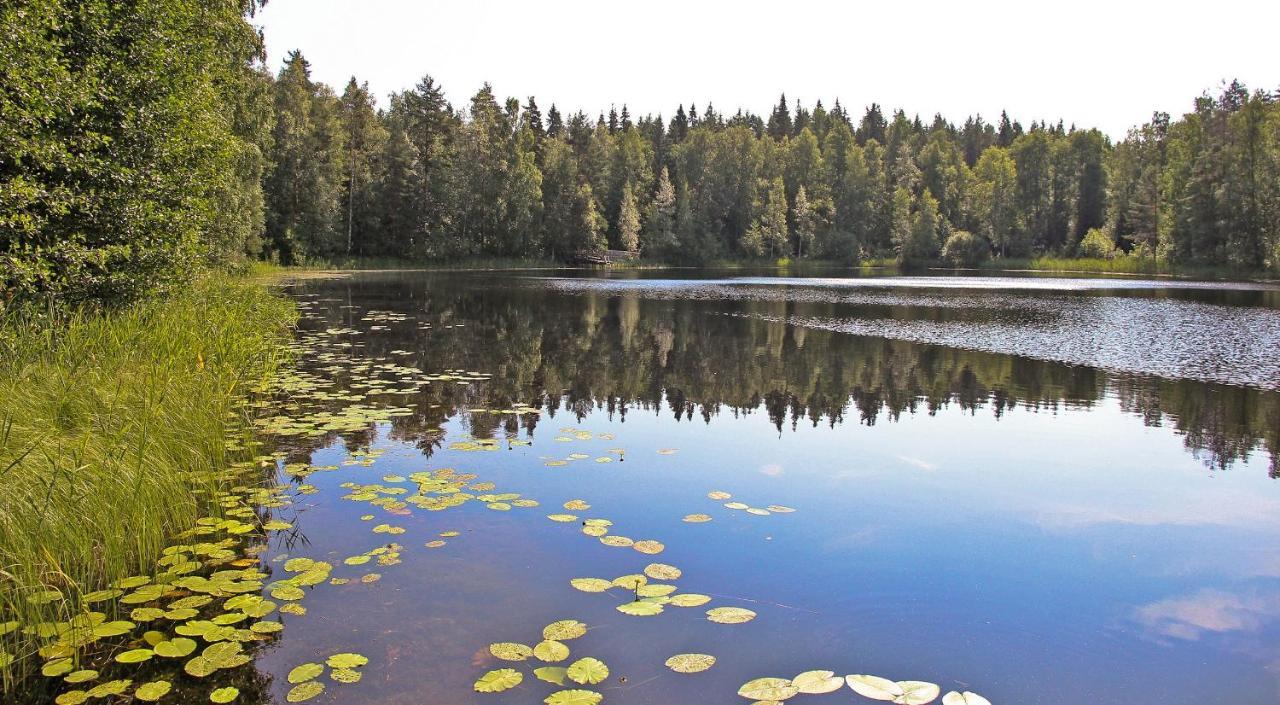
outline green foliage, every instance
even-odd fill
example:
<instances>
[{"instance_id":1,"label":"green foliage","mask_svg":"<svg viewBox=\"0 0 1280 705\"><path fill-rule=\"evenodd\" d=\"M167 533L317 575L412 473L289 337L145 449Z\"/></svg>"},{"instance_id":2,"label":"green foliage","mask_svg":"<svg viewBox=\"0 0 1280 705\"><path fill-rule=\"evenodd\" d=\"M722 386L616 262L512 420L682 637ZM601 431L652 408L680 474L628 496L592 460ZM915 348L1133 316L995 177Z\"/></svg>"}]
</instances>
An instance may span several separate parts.
<instances>
[{"instance_id":1,"label":"green foliage","mask_svg":"<svg viewBox=\"0 0 1280 705\"><path fill-rule=\"evenodd\" d=\"M1085 235L1080 244L1079 250L1082 256L1095 259L1112 259L1116 254L1116 247L1111 237L1103 230L1099 228L1092 228Z\"/></svg>"},{"instance_id":2,"label":"green foliage","mask_svg":"<svg viewBox=\"0 0 1280 705\"><path fill-rule=\"evenodd\" d=\"M218 510L212 491L220 470L230 461L226 442L247 435L242 402L284 359L295 307L258 286L217 277L200 281L172 297L134 304L112 312L70 312L50 319L27 307L11 311L0 323L0 468L5 468L4 493L0 495L0 562L8 572L0 587L0 614L19 615L24 623L65 620L79 606L74 593L89 593L150 566L175 533ZM44 605L26 599L55 575L65 597Z\"/></svg>"},{"instance_id":3,"label":"green foliage","mask_svg":"<svg viewBox=\"0 0 1280 705\"><path fill-rule=\"evenodd\" d=\"M256 253L262 210L258 180L262 171L264 139L260 40L243 13L254 4L187 0L123 3L34 0L0 8L0 74L5 76L5 90L0 92L0 252L0 286L10 297L124 301L163 290L190 276L203 262L232 260Z\"/></svg>"},{"instance_id":4,"label":"green foliage","mask_svg":"<svg viewBox=\"0 0 1280 705\"><path fill-rule=\"evenodd\" d=\"M990 255L990 248L985 239L980 236L964 230L955 230L947 239L943 246L941 255L942 259L954 266L974 266L988 259Z\"/></svg>"}]
</instances>

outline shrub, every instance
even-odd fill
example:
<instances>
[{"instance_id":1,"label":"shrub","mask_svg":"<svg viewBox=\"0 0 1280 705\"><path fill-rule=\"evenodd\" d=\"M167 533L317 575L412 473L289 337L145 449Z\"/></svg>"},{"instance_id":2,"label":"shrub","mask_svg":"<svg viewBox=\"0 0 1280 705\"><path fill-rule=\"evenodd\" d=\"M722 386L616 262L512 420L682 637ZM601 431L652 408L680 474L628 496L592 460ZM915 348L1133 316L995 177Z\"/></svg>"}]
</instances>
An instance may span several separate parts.
<instances>
[{"instance_id":1,"label":"shrub","mask_svg":"<svg viewBox=\"0 0 1280 705\"><path fill-rule=\"evenodd\" d=\"M983 237L964 230L955 230L943 245L942 255L943 259L954 266L974 266L987 259L990 254L990 249L986 241Z\"/></svg>"},{"instance_id":2,"label":"shrub","mask_svg":"<svg viewBox=\"0 0 1280 705\"><path fill-rule=\"evenodd\" d=\"M1086 233L1079 246L1081 254L1085 257L1100 259L1112 259L1116 254L1116 247L1110 236L1100 228L1092 228Z\"/></svg>"}]
</instances>

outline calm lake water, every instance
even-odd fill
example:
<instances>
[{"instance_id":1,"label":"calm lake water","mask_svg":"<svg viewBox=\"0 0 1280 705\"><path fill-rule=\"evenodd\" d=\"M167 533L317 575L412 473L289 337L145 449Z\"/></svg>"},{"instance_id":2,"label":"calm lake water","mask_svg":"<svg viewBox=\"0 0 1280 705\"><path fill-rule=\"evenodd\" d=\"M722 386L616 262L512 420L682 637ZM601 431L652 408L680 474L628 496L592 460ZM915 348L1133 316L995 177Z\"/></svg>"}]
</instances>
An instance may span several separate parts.
<instances>
[{"instance_id":1,"label":"calm lake water","mask_svg":"<svg viewBox=\"0 0 1280 705\"><path fill-rule=\"evenodd\" d=\"M284 416L315 403L336 414L356 404L395 414L339 432L293 436L282 443L281 480L314 487L283 515L297 531L274 539L264 558L278 570L284 556L327 560L350 584L317 586L306 599L307 615L286 617L282 639L258 652L261 698L284 703L289 669L341 650L370 658L360 684L331 686L316 702L364 704L539 703L558 687L533 678L534 662L507 664L488 655L490 642L537 643L547 622L574 618L590 626L562 666L587 655L608 663L611 676L596 687L609 704L747 703L736 692L748 680L818 669L929 681L1010 704L1276 703L1280 694L1280 292L1274 288L1099 279L938 277L793 279L710 272L594 275L570 270L493 273L370 273L291 286L304 311L300 367L324 388L322 399L279 408ZM406 475L452 468L540 504L497 512L476 501L438 512L411 508L394 513L349 498L353 485L416 488ZM580 592L570 579L634 574L655 561L680 567L679 592L711 595L710 604L643 617L619 613L629 594ZM586 518L610 519L609 533L664 543L658 556L606 545L580 531ZM471 684L488 670L510 666L526 673L522 685L500 694L474 694ZM400 564L348 566L343 560L393 540L404 546ZM663 660L689 652L716 655L714 668L699 674L673 674ZM712 624L704 612L718 606L746 607L759 615L746 624ZM868 702L846 689L791 701ZM758 515L724 507L726 501L796 510ZM295 479L285 464L336 467ZM480 373L484 378L421 380L448 371ZM515 404L538 408L542 413L492 413ZM405 530L391 537L371 530L383 522ZM492 450L476 449L472 439L498 439ZM681 520L699 512L713 518L704 524ZM591 508L563 510L575 498ZM423 545L453 531L438 548Z\"/></svg>"}]
</instances>

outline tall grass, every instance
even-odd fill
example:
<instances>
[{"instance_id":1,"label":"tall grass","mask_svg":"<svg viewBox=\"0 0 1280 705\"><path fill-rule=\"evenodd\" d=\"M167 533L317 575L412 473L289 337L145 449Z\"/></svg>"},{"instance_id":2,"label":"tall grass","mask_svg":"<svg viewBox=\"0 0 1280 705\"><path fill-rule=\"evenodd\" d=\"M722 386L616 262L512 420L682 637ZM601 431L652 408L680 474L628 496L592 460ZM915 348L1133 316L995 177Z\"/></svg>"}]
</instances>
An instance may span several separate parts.
<instances>
[{"instance_id":1,"label":"tall grass","mask_svg":"<svg viewBox=\"0 0 1280 705\"><path fill-rule=\"evenodd\" d=\"M218 485L218 471L225 467L227 439L244 436L246 393L285 361L290 326L297 316L293 304L241 279L207 278L168 298L141 303L120 311L38 315L30 311L10 312L0 323L0 624L16 620L21 627L0 638L0 664L6 652L20 662L36 648L29 629L41 622L63 621L84 609L79 597L122 577L154 570L154 562L170 537L218 510L207 491ZM46 604L32 598L51 589L61 596Z\"/></svg>"}]
</instances>

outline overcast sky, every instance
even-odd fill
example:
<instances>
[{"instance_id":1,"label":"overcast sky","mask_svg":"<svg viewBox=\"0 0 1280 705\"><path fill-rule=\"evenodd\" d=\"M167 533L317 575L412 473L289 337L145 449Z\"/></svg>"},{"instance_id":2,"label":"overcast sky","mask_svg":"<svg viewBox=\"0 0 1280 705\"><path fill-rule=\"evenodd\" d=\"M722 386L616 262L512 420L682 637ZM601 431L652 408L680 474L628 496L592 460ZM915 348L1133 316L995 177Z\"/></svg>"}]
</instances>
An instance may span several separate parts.
<instances>
[{"instance_id":1,"label":"overcast sky","mask_svg":"<svg viewBox=\"0 0 1280 705\"><path fill-rule=\"evenodd\" d=\"M837 97L856 118L872 101L929 119L937 111L955 122L977 112L992 120L1004 109L1025 124L1040 118L1097 127L1117 137L1158 109L1181 115L1204 89L1216 91L1222 80L1238 77L1252 88L1280 88L1280 3L1275 0L1221 0L1193 3L1121 0L1039 3L1029 0L879 2L780 0L765 3L649 0L645 2L462 0L271 0L256 20L264 27L273 71L290 49L301 49L313 66L313 78L340 89L352 74L365 81L384 106L386 94L411 87L427 72L442 83L454 105L462 105L487 80L499 97L535 95L544 111L553 102L565 113L583 109L592 115L627 102L633 116L661 112L668 119L680 102L732 113L740 107L766 115L781 91L810 105L819 98L829 107Z\"/></svg>"}]
</instances>

